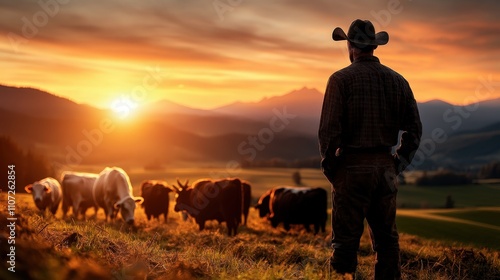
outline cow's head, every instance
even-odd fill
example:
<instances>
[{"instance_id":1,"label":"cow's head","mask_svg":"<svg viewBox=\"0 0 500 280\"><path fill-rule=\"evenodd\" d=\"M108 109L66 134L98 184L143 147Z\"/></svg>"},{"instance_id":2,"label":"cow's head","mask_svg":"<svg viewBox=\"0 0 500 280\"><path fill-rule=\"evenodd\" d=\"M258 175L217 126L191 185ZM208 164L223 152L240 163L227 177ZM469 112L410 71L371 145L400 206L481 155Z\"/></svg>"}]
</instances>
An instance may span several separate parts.
<instances>
[{"instance_id":1,"label":"cow's head","mask_svg":"<svg viewBox=\"0 0 500 280\"><path fill-rule=\"evenodd\" d=\"M136 206L136 203L140 204L145 200L141 197L133 197L129 196L114 204L114 209L119 210L122 217L125 221L125 222L129 224L133 224L134 222L134 214Z\"/></svg>"},{"instance_id":2,"label":"cow's head","mask_svg":"<svg viewBox=\"0 0 500 280\"><path fill-rule=\"evenodd\" d=\"M187 180L183 185L178 179L177 182L178 186L172 185L176 194L175 193L176 200L176 204L173 210L177 212L182 211L189 211L188 207L191 203L190 202L190 192L188 182L189 184L189 180Z\"/></svg>"},{"instance_id":3,"label":"cow's head","mask_svg":"<svg viewBox=\"0 0 500 280\"><path fill-rule=\"evenodd\" d=\"M259 216L262 218L268 216L270 213L269 203L270 201L270 193L269 191L262 195L258 202L254 207L255 209L259 210Z\"/></svg>"},{"instance_id":4,"label":"cow's head","mask_svg":"<svg viewBox=\"0 0 500 280\"><path fill-rule=\"evenodd\" d=\"M36 206L41 210L44 206L44 202L45 204L44 197L49 194L50 194L52 190L49 184L45 183L41 183L38 181L34 183L26 186L25 189L27 193L31 193Z\"/></svg>"},{"instance_id":5,"label":"cow's head","mask_svg":"<svg viewBox=\"0 0 500 280\"><path fill-rule=\"evenodd\" d=\"M168 194L174 190L169 187L166 182L164 183L155 183L153 186L153 194L156 195L164 197L164 196L168 196Z\"/></svg>"}]
</instances>

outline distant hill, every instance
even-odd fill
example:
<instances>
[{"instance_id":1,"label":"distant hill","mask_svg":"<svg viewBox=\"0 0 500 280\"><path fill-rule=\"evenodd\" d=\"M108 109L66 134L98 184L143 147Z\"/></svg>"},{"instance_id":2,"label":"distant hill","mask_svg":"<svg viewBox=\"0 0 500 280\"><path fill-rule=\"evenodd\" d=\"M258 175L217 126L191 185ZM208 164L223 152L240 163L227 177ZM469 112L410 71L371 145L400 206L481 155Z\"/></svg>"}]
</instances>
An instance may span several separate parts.
<instances>
[{"instance_id":1,"label":"distant hill","mask_svg":"<svg viewBox=\"0 0 500 280\"><path fill-rule=\"evenodd\" d=\"M206 110L193 108L186 106L167 100L161 100L156 102L146 104L139 109L140 113L145 114L163 116L166 114L192 115L197 116L201 116L212 115L214 114L210 110Z\"/></svg>"},{"instance_id":2,"label":"distant hill","mask_svg":"<svg viewBox=\"0 0 500 280\"><path fill-rule=\"evenodd\" d=\"M212 110L195 109L168 101L162 101L150 104L140 109L133 124L114 122L116 129L103 137L102 142L92 146L90 156L83 157L83 161L102 162L132 160L141 164L155 160L166 161L184 160L215 161L244 159L255 153L255 160L277 157L289 160L318 157L317 133L323 98L323 94L316 89L302 88L283 95L248 103L238 102ZM102 119L112 119L113 113L74 102L37 89L0 86L0 134L10 136L25 148L37 149L47 153L53 158L64 161L71 149L77 149L78 145L88 140L84 133L98 129ZM432 142L432 132L437 129L444 131L448 140L444 143L433 143L434 147L419 168L433 168L441 166L458 166L462 168L479 165L492 159L500 159L498 136L500 129L500 99L479 102L474 106L456 106L437 100L418 104L424 130L423 141Z\"/></svg>"},{"instance_id":3,"label":"distant hill","mask_svg":"<svg viewBox=\"0 0 500 280\"><path fill-rule=\"evenodd\" d=\"M446 167L456 169L479 168L480 166L495 160L500 160L500 121L498 123L484 127L475 130L465 131L461 133L450 136L445 143L436 146L436 150L430 157L426 164L429 168Z\"/></svg>"},{"instance_id":4,"label":"distant hill","mask_svg":"<svg viewBox=\"0 0 500 280\"><path fill-rule=\"evenodd\" d=\"M303 87L302 89L292 91L283 95L263 99L258 102L239 102L233 103L213 110L216 112L232 115L244 116L253 119L264 120L274 115L273 110L276 109L280 109L285 106L287 107L287 112L301 118L319 119L321 112L323 98L323 94L316 89Z\"/></svg>"},{"instance_id":5,"label":"distant hill","mask_svg":"<svg viewBox=\"0 0 500 280\"><path fill-rule=\"evenodd\" d=\"M258 102L238 102L234 103L214 109L215 112L220 113L248 118L261 121L268 122L275 116L281 114L288 114L294 116L290 123L285 129L298 132L311 136L316 137L319 125L319 119L321 112L323 98L323 94L314 88L304 88L292 91L284 95L265 98Z\"/></svg>"},{"instance_id":6,"label":"distant hill","mask_svg":"<svg viewBox=\"0 0 500 280\"><path fill-rule=\"evenodd\" d=\"M154 110L143 110L133 124L116 121L112 113L76 103L36 89L15 88L3 86L0 95L0 135L7 135L24 147L46 154L58 164L91 164L96 163L117 164L126 161L141 165L145 165L153 161L168 162L179 160L193 161L215 161L242 160L251 157L255 160L277 157L289 160L316 155L318 150L315 138L291 131L282 131L265 136L273 139L267 143L267 138L262 142L258 137L259 130L269 127L269 123L236 116L231 116L194 109L168 102L161 102L153 105ZM109 133L99 130L102 120L112 121L113 131ZM256 137L257 145L250 141L249 136ZM41 113L46 109L50 110L50 114ZM165 111L161 110L161 104L166 106Z\"/></svg>"},{"instance_id":7,"label":"distant hill","mask_svg":"<svg viewBox=\"0 0 500 280\"><path fill-rule=\"evenodd\" d=\"M29 116L48 118L78 118L85 117L89 115L102 114L103 111L87 105L82 104L78 104L72 101L41 90L27 87L15 87L0 85L0 109L8 110L14 113L18 113Z\"/></svg>"},{"instance_id":8,"label":"distant hill","mask_svg":"<svg viewBox=\"0 0 500 280\"><path fill-rule=\"evenodd\" d=\"M495 99L491 100L479 102L477 104L468 106L457 106L439 100L435 100L418 104L421 120L423 124L423 138L429 138L433 130L437 128L442 129L448 134L454 134L462 132L460 131L472 130L491 125L500 121L500 99Z\"/></svg>"}]
</instances>

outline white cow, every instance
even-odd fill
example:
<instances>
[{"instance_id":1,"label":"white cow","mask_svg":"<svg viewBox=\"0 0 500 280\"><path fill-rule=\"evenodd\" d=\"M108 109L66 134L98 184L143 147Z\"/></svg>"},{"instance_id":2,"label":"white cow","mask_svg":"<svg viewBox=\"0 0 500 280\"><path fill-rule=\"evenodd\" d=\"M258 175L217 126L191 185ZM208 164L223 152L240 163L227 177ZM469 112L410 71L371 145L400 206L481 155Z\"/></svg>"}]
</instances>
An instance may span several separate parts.
<instances>
[{"instance_id":1,"label":"white cow","mask_svg":"<svg viewBox=\"0 0 500 280\"><path fill-rule=\"evenodd\" d=\"M24 187L27 193L31 193L34 201L37 208L43 212L48 208L52 214L55 214L61 201L62 197L61 187L59 183L55 178L48 177L38 181Z\"/></svg>"},{"instance_id":2,"label":"white cow","mask_svg":"<svg viewBox=\"0 0 500 280\"><path fill-rule=\"evenodd\" d=\"M99 175L100 174L91 173L71 172L67 171L62 174L61 184L63 192L63 201L62 205L63 215L65 217L70 207L73 207L73 214L77 219L80 213L85 217L85 213L88 208L94 207L95 213L97 214L98 207L93 197L92 190L95 182Z\"/></svg>"},{"instance_id":3,"label":"white cow","mask_svg":"<svg viewBox=\"0 0 500 280\"><path fill-rule=\"evenodd\" d=\"M136 207L136 203L143 203L143 197L134 197L129 177L123 169L116 167L106 167L99 175L93 186L93 196L98 206L104 208L106 216L106 220L114 220L119 210L123 219L129 224L134 224L134 212Z\"/></svg>"}]
</instances>

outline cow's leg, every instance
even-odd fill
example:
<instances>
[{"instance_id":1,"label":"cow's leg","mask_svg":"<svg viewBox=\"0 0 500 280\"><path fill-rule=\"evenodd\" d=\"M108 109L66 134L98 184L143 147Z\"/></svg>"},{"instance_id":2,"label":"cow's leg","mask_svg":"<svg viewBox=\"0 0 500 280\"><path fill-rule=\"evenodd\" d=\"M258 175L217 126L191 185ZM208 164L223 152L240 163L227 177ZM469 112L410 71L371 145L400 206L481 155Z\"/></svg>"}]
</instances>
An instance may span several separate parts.
<instances>
[{"instance_id":1,"label":"cow's leg","mask_svg":"<svg viewBox=\"0 0 500 280\"><path fill-rule=\"evenodd\" d=\"M63 197L62 205L63 219L65 219L67 215L68 209L69 211L70 203L69 198Z\"/></svg>"},{"instance_id":2,"label":"cow's leg","mask_svg":"<svg viewBox=\"0 0 500 280\"><path fill-rule=\"evenodd\" d=\"M304 228L305 226L306 232L308 232L309 234L310 230L310 224L304 223Z\"/></svg>"},{"instance_id":3,"label":"cow's leg","mask_svg":"<svg viewBox=\"0 0 500 280\"><path fill-rule=\"evenodd\" d=\"M205 227L205 222L204 220L202 221L197 221L197 222L199 226L199 231L202 231Z\"/></svg>"},{"instance_id":4,"label":"cow's leg","mask_svg":"<svg viewBox=\"0 0 500 280\"><path fill-rule=\"evenodd\" d=\"M229 237L232 236L233 228L234 228L232 224L232 222L227 222L227 227L228 231L227 233Z\"/></svg>"},{"instance_id":5,"label":"cow's leg","mask_svg":"<svg viewBox=\"0 0 500 280\"><path fill-rule=\"evenodd\" d=\"M284 227L286 231L289 231L290 229L291 228L289 223L288 222L284 222Z\"/></svg>"},{"instance_id":6,"label":"cow's leg","mask_svg":"<svg viewBox=\"0 0 500 280\"><path fill-rule=\"evenodd\" d=\"M106 217L106 222L108 222L108 219L110 223L113 219L113 212L114 210L113 205L108 205L104 208Z\"/></svg>"},{"instance_id":7,"label":"cow's leg","mask_svg":"<svg viewBox=\"0 0 500 280\"><path fill-rule=\"evenodd\" d=\"M112 212L111 218L112 220L116 219L117 215L119 211L118 209L114 209L114 207L112 207L112 211L111 214Z\"/></svg>"},{"instance_id":8,"label":"cow's leg","mask_svg":"<svg viewBox=\"0 0 500 280\"><path fill-rule=\"evenodd\" d=\"M168 212L164 212L166 213L163 213L164 219L164 223L167 223L168 219Z\"/></svg>"},{"instance_id":9,"label":"cow's leg","mask_svg":"<svg viewBox=\"0 0 500 280\"><path fill-rule=\"evenodd\" d=\"M42 217L45 217L46 213L46 207L42 207L41 209L40 207L40 213Z\"/></svg>"},{"instance_id":10,"label":"cow's leg","mask_svg":"<svg viewBox=\"0 0 500 280\"><path fill-rule=\"evenodd\" d=\"M74 194L72 195L73 207L73 216L77 219L79 218L80 210L80 205L82 201L82 198L80 194Z\"/></svg>"},{"instance_id":11,"label":"cow's leg","mask_svg":"<svg viewBox=\"0 0 500 280\"><path fill-rule=\"evenodd\" d=\"M94 209L94 215L92 217L93 219L97 219L97 215L98 213L99 207L95 206L93 207Z\"/></svg>"},{"instance_id":12,"label":"cow's leg","mask_svg":"<svg viewBox=\"0 0 500 280\"><path fill-rule=\"evenodd\" d=\"M228 219L226 220L227 230L228 230L227 233L229 237L232 236L233 231L234 227L234 221L232 219Z\"/></svg>"},{"instance_id":13,"label":"cow's leg","mask_svg":"<svg viewBox=\"0 0 500 280\"><path fill-rule=\"evenodd\" d=\"M314 234L318 234L318 233L320 229L320 225L318 222L314 224Z\"/></svg>"},{"instance_id":14,"label":"cow's leg","mask_svg":"<svg viewBox=\"0 0 500 280\"><path fill-rule=\"evenodd\" d=\"M234 226L234 236L236 236L238 232L238 227L241 222L241 218L238 219L238 217L235 221Z\"/></svg>"},{"instance_id":15,"label":"cow's leg","mask_svg":"<svg viewBox=\"0 0 500 280\"><path fill-rule=\"evenodd\" d=\"M86 207L82 207L78 208L80 209L79 211L83 218L83 220L86 220L86 215L85 215L88 208Z\"/></svg>"},{"instance_id":16,"label":"cow's leg","mask_svg":"<svg viewBox=\"0 0 500 280\"><path fill-rule=\"evenodd\" d=\"M271 224L272 227L275 228L279 225L279 221L278 223L277 219L273 218L270 218Z\"/></svg>"},{"instance_id":17,"label":"cow's leg","mask_svg":"<svg viewBox=\"0 0 500 280\"><path fill-rule=\"evenodd\" d=\"M58 208L59 204L54 204L56 205L52 205L50 208L50 211L54 216Z\"/></svg>"}]
</instances>

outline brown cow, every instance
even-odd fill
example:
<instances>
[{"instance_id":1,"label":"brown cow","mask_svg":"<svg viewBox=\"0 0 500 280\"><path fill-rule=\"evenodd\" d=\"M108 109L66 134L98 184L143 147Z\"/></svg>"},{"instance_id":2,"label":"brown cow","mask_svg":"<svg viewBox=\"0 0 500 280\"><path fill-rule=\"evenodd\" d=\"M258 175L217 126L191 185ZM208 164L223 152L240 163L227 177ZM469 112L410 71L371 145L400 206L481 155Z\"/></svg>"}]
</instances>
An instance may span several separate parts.
<instances>
[{"instance_id":1,"label":"brown cow","mask_svg":"<svg viewBox=\"0 0 500 280\"><path fill-rule=\"evenodd\" d=\"M216 220L220 222L226 222L228 230L228 236L236 235L238 226L241 222L242 210L242 188L240 179L225 179L217 180L204 179L196 181L190 188L187 182L184 185L177 181L179 185L176 192L176 204L174 209L176 212L183 211L187 211L189 215L193 216L196 222L199 226L200 231L204 229L206 220Z\"/></svg>"},{"instance_id":2,"label":"brown cow","mask_svg":"<svg viewBox=\"0 0 500 280\"><path fill-rule=\"evenodd\" d=\"M321 228L324 233L327 217L327 192L322 188L311 188L299 187L281 186L272 189L263 194L255 208L259 210L260 217L267 217L273 227L277 227L279 223L283 223L285 230L289 230L291 224L303 224L307 231L310 232L310 224L314 225L314 230L317 234Z\"/></svg>"},{"instance_id":3,"label":"brown cow","mask_svg":"<svg viewBox=\"0 0 500 280\"><path fill-rule=\"evenodd\" d=\"M150 217L156 218L160 221L160 215L164 215L164 222L166 223L168 218L169 204L169 193L173 191L168 187L167 182L163 181L147 180L142 183L141 188L141 195L144 200L141 206L144 208L148 221L152 218Z\"/></svg>"}]
</instances>

